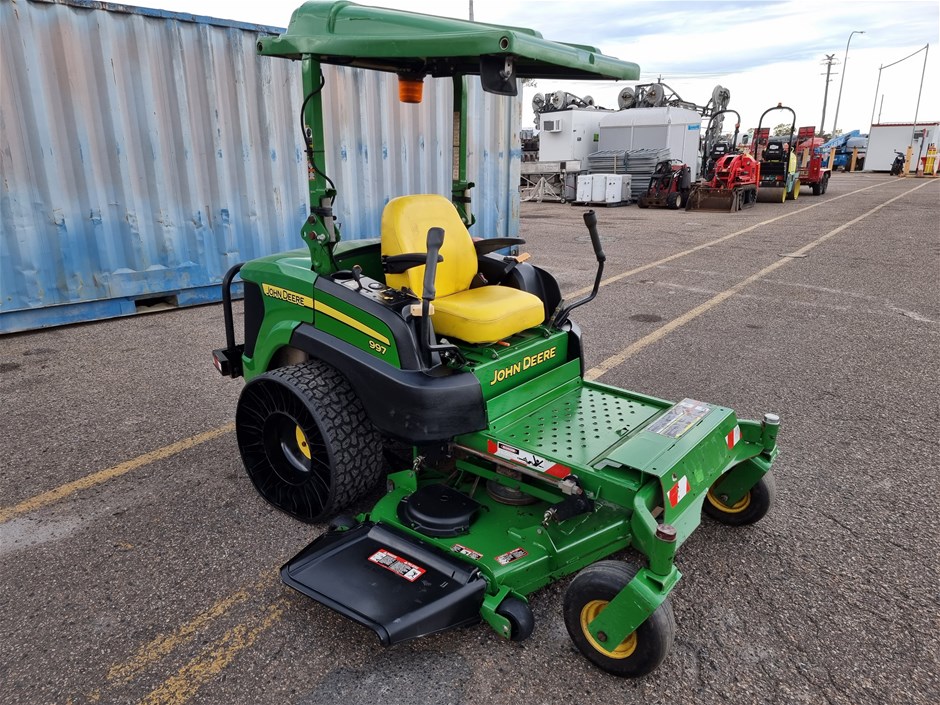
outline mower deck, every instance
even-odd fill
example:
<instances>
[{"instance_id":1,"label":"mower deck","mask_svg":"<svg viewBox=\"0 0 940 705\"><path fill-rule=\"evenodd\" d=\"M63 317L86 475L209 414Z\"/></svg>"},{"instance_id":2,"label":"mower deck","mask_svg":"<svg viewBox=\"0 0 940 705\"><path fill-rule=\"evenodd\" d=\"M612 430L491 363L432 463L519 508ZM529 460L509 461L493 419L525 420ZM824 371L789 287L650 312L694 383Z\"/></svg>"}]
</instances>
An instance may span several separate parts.
<instances>
[{"instance_id":1,"label":"mower deck","mask_svg":"<svg viewBox=\"0 0 940 705\"><path fill-rule=\"evenodd\" d=\"M500 394L488 401L489 426L485 431L456 437L447 461L416 460L414 469L389 475L390 491L351 528L341 527L322 535L282 568L283 582L376 632L384 646L462 625L482 617L505 635L510 627L495 609L509 595L520 598L633 544L651 556L650 565L631 586L635 600L662 601L681 576L672 561L675 551L699 524L706 493L732 466L755 464L750 471L760 476L766 469L755 457L767 448L758 425L738 421L731 410L687 399L677 404L582 380L577 360L538 375L513 389L514 406ZM625 634L636 627L621 613ZM672 535L659 533L667 523ZM746 477L742 488L754 483Z\"/></svg>"}]
</instances>

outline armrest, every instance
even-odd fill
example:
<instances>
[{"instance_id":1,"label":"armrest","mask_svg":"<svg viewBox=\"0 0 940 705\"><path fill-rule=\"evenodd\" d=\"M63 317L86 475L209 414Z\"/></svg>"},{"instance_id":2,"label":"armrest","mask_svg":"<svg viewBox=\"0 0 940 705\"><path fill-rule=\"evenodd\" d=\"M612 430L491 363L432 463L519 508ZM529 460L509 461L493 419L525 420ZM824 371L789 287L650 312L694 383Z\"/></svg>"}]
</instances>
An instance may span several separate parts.
<instances>
[{"instance_id":1,"label":"armrest","mask_svg":"<svg viewBox=\"0 0 940 705\"><path fill-rule=\"evenodd\" d=\"M478 256L494 252L507 247L523 245L526 241L521 238L516 238L509 237L505 238L492 238L477 240L473 242L474 248Z\"/></svg>"},{"instance_id":2,"label":"armrest","mask_svg":"<svg viewBox=\"0 0 940 705\"><path fill-rule=\"evenodd\" d=\"M427 264L427 257L426 253L405 253L400 255L382 256L382 267L384 272L388 274L401 274L416 266L421 266ZM438 255L436 261L439 263L444 261L442 255Z\"/></svg>"}]
</instances>

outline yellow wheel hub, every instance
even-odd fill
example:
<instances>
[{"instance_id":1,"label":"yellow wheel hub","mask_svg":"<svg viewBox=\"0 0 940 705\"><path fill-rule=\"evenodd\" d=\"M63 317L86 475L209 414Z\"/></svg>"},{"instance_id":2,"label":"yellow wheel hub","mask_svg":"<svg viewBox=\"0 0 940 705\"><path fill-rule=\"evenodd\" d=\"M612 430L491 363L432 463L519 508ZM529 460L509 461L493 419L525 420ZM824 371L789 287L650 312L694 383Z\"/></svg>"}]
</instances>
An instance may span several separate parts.
<instances>
[{"instance_id":1,"label":"yellow wheel hub","mask_svg":"<svg viewBox=\"0 0 940 705\"><path fill-rule=\"evenodd\" d=\"M710 489L707 494L707 500L716 508L725 513L735 514L743 511L748 508L751 502L751 493L750 491L738 502L731 506L724 504Z\"/></svg>"},{"instance_id":2,"label":"yellow wheel hub","mask_svg":"<svg viewBox=\"0 0 940 705\"><path fill-rule=\"evenodd\" d=\"M594 649L608 657L616 659L625 659L631 656L636 649L637 643L636 630L627 636L615 649L609 650L594 638L587 627L608 604L608 600L593 600L583 606L580 615L580 622L583 634Z\"/></svg>"},{"instance_id":3,"label":"yellow wheel hub","mask_svg":"<svg viewBox=\"0 0 940 705\"><path fill-rule=\"evenodd\" d=\"M301 427L298 424L295 429L295 433L297 445L301 452L308 460L311 459L311 451L305 434Z\"/></svg>"}]
</instances>

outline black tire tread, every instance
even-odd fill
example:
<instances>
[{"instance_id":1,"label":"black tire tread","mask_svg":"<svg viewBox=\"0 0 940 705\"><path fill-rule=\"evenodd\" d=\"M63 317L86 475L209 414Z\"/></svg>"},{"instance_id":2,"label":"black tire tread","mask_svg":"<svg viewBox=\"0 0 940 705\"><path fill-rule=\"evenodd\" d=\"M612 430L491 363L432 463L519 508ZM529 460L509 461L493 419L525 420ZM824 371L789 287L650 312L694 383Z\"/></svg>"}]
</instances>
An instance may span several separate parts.
<instances>
[{"instance_id":1,"label":"black tire tread","mask_svg":"<svg viewBox=\"0 0 940 705\"><path fill-rule=\"evenodd\" d=\"M633 678L645 676L657 668L672 649L676 628L675 619L670 600L666 599L638 628L638 650L651 647L645 658L634 658L645 654L637 652L626 659L615 659L604 656L585 640L580 625L580 612L585 603L592 599L611 599L636 576L638 569L636 565L625 561L605 560L591 565L581 571L568 586L564 599L564 612L565 624L570 636L578 649L586 658L603 670L616 676Z\"/></svg>"},{"instance_id":2,"label":"black tire tread","mask_svg":"<svg viewBox=\"0 0 940 705\"><path fill-rule=\"evenodd\" d=\"M324 440L329 448L331 463L332 486L329 497L316 515L298 518L309 523L320 521L347 507L370 491L384 475L383 456L383 439L368 417L362 404L349 382L338 370L318 359L276 369L259 378L275 379L305 399L321 429Z\"/></svg>"},{"instance_id":3,"label":"black tire tread","mask_svg":"<svg viewBox=\"0 0 940 705\"><path fill-rule=\"evenodd\" d=\"M527 639L532 633L534 629L534 617L531 608L523 601L513 597L507 597L496 607L496 613L508 619L511 626L510 640L518 642Z\"/></svg>"}]
</instances>

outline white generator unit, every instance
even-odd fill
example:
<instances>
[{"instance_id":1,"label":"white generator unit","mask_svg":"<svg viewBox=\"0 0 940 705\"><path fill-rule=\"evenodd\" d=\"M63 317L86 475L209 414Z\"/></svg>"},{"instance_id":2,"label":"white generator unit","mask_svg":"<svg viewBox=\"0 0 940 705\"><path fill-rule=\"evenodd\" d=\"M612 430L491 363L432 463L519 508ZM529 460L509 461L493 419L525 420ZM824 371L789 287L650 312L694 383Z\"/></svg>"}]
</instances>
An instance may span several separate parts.
<instances>
[{"instance_id":1,"label":"white generator unit","mask_svg":"<svg viewBox=\"0 0 940 705\"><path fill-rule=\"evenodd\" d=\"M539 151L539 161L548 162L554 161L585 160L587 156L598 150L599 126L602 117L609 115L612 111L590 108L586 109L570 108L540 114Z\"/></svg>"},{"instance_id":2,"label":"white generator unit","mask_svg":"<svg viewBox=\"0 0 940 705\"><path fill-rule=\"evenodd\" d=\"M699 150L702 117L696 110L667 106L665 107L637 108L605 114L600 121L599 151L616 150L659 149L668 148L673 158L681 160L691 168L693 181L698 178Z\"/></svg>"},{"instance_id":3,"label":"white generator unit","mask_svg":"<svg viewBox=\"0 0 940 705\"><path fill-rule=\"evenodd\" d=\"M912 154L909 170L913 174L920 165L919 157L926 156L928 145L933 144L940 147L940 122L919 122L916 126L912 123L872 124L870 130L864 166L864 171L890 171L895 157L895 150L906 154L907 147L912 146Z\"/></svg>"},{"instance_id":4,"label":"white generator unit","mask_svg":"<svg viewBox=\"0 0 940 705\"><path fill-rule=\"evenodd\" d=\"M627 174L590 174L578 176L575 203L617 205L629 202L631 190L631 176Z\"/></svg>"}]
</instances>

